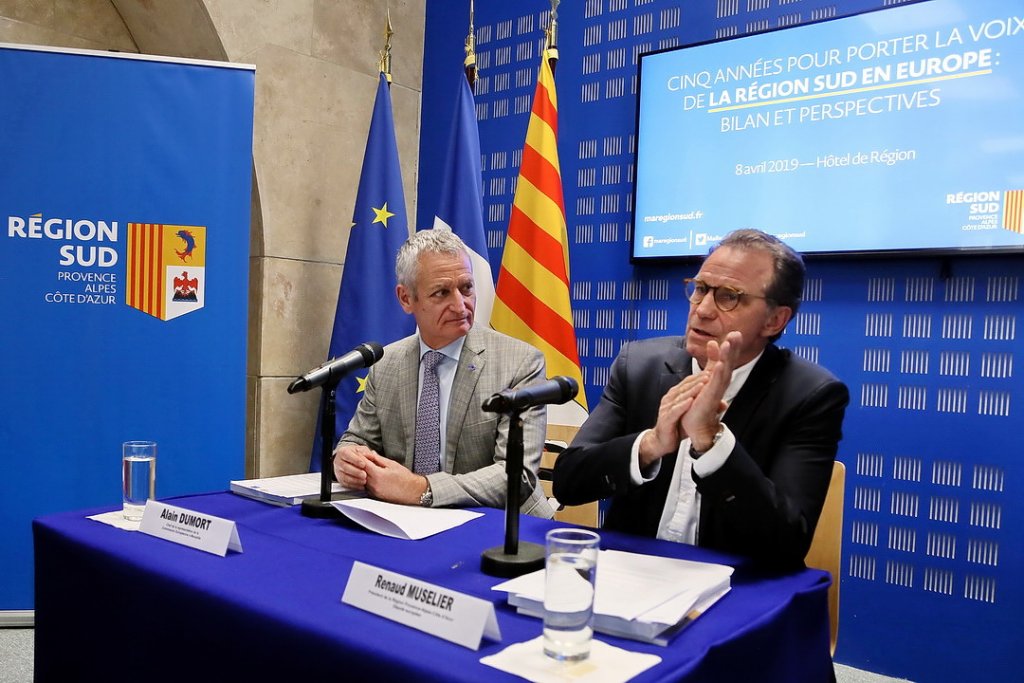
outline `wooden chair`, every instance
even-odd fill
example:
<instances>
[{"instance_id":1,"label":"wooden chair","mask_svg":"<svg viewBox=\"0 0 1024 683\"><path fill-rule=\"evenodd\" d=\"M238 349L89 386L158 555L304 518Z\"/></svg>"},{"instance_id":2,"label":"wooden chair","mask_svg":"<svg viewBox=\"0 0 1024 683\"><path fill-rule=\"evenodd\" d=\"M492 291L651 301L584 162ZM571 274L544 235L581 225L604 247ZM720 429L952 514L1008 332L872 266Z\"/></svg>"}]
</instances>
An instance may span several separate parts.
<instances>
[{"instance_id":1,"label":"wooden chair","mask_svg":"<svg viewBox=\"0 0 1024 683\"><path fill-rule=\"evenodd\" d=\"M828 592L828 600L830 623L830 646L833 656L836 648L839 620L839 604L841 565L842 525L844 501L845 473L845 465L838 460L834 462L829 488L810 548L805 558L807 566L829 571L832 578L832 584Z\"/></svg>"},{"instance_id":2,"label":"wooden chair","mask_svg":"<svg viewBox=\"0 0 1024 683\"><path fill-rule=\"evenodd\" d=\"M554 463L559 453L572 441L579 429L578 427L562 425L548 425L547 438L542 456L539 477L542 489L548 498L552 498L552 478ZM599 512L598 501L576 506L557 506L554 518L559 521L595 528L599 522Z\"/></svg>"}]
</instances>

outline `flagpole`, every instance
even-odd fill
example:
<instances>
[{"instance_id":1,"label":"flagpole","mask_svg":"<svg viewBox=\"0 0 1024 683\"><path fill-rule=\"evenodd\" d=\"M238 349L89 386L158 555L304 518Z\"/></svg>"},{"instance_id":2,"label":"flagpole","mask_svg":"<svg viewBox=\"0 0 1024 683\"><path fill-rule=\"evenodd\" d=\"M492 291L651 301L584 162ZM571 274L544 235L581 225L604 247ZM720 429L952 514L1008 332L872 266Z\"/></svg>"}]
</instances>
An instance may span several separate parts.
<instances>
[{"instance_id":1,"label":"flagpole","mask_svg":"<svg viewBox=\"0 0 1024 683\"><path fill-rule=\"evenodd\" d=\"M379 71L384 74L388 84L390 86L392 82L391 65L391 39L394 34L390 14L390 9L388 7L386 25L384 34L385 42L384 46L379 53Z\"/></svg>"},{"instance_id":2,"label":"flagpole","mask_svg":"<svg viewBox=\"0 0 1024 683\"><path fill-rule=\"evenodd\" d=\"M560 0L551 0L551 7L549 24L545 32L545 53L548 55L549 65L553 73L559 57L558 50L558 35L557 10Z\"/></svg>"},{"instance_id":3,"label":"flagpole","mask_svg":"<svg viewBox=\"0 0 1024 683\"><path fill-rule=\"evenodd\" d=\"M474 7L474 1L470 0L470 13L468 34L465 40L464 49L466 55L464 61L464 69L469 85L471 91L475 92L475 84L477 73L477 61L475 49Z\"/></svg>"}]
</instances>

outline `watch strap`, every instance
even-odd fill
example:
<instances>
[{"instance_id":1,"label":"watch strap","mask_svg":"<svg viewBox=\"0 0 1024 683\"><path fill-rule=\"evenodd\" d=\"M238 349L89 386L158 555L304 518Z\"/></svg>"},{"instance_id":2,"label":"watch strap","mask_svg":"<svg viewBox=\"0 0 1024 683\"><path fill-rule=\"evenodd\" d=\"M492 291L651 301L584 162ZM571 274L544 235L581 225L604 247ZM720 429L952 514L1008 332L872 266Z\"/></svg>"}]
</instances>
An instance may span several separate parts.
<instances>
[{"instance_id":1,"label":"watch strap","mask_svg":"<svg viewBox=\"0 0 1024 683\"><path fill-rule=\"evenodd\" d=\"M716 445L721 439L724 433L725 427L720 421L718 430L712 438L711 444L705 450L697 451L692 444L692 440L689 450L689 456L693 459L697 459Z\"/></svg>"}]
</instances>

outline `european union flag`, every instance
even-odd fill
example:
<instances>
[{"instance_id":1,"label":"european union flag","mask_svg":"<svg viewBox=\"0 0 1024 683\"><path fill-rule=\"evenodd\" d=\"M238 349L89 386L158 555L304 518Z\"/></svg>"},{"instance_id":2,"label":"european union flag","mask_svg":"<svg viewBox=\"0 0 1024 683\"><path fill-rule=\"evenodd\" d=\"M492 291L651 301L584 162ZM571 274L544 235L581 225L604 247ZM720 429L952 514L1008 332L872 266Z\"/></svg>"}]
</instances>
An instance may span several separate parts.
<instances>
[{"instance_id":1,"label":"european union flag","mask_svg":"<svg viewBox=\"0 0 1024 683\"><path fill-rule=\"evenodd\" d=\"M475 324L488 327L494 300L494 280L489 262L483 220L480 142L474 99L466 78L460 71L459 78L460 82L455 105L455 112L437 210L433 228L446 226L461 238L470 251L477 297L475 312Z\"/></svg>"},{"instance_id":2,"label":"european union flag","mask_svg":"<svg viewBox=\"0 0 1024 683\"><path fill-rule=\"evenodd\" d=\"M341 282L328 358L339 357L365 341L374 341L384 345L414 333L415 320L403 311L395 294L396 283L394 268L398 249L408 237L408 225L389 88L385 74L381 73L365 151ZM336 438L346 429L360 398L366 375L366 370L344 377L336 390ZM320 471L321 437L319 423L314 438L310 471Z\"/></svg>"}]
</instances>

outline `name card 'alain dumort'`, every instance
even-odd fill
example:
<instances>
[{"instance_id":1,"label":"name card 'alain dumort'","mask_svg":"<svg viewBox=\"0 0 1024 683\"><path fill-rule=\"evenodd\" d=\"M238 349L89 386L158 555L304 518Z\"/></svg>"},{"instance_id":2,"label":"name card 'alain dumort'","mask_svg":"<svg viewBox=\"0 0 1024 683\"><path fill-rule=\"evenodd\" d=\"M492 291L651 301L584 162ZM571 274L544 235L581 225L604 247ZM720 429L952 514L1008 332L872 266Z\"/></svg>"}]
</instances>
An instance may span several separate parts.
<instances>
[{"instance_id":1,"label":"name card 'alain dumort'","mask_svg":"<svg viewBox=\"0 0 1024 683\"><path fill-rule=\"evenodd\" d=\"M147 534L173 542L222 556L224 557L229 549L238 552L243 552L235 522L233 521L165 504L151 499L147 501L139 530Z\"/></svg>"}]
</instances>

